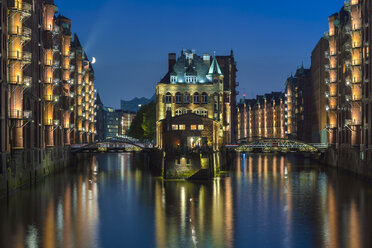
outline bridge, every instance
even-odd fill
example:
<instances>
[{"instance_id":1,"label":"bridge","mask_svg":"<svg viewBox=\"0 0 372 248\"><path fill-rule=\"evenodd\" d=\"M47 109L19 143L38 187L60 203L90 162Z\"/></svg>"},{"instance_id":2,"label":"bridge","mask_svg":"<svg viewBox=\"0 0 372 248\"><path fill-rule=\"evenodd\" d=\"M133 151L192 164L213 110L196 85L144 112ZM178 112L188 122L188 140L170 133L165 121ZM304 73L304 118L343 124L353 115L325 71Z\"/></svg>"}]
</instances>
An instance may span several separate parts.
<instances>
[{"instance_id":1,"label":"bridge","mask_svg":"<svg viewBox=\"0 0 372 248\"><path fill-rule=\"evenodd\" d=\"M261 138L254 140L238 145L230 147L239 152L262 152L266 153L275 152L281 152L285 153L290 152L315 153L320 153L327 149L327 144L309 144L301 141L288 139L274 138Z\"/></svg>"},{"instance_id":2,"label":"bridge","mask_svg":"<svg viewBox=\"0 0 372 248\"><path fill-rule=\"evenodd\" d=\"M110 139L90 144L74 145L71 146L71 151L74 153L115 153L130 152L134 152L141 151L152 147L152 144L142 143L136 140L133 140L125 138L113 138L115 139Z\"/></svg>"}]
</instances>

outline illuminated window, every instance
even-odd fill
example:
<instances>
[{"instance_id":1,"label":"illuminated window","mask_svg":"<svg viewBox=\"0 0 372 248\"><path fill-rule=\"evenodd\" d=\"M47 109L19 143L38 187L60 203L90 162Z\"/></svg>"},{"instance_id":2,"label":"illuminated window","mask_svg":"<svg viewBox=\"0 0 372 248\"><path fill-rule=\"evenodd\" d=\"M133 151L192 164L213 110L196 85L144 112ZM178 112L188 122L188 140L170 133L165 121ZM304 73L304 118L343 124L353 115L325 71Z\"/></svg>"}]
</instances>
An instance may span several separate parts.
<instances>
[{"instance_id":1,"label":"illuminated window","mask_svg":"<svg viewBox=\"0 0 372 248\"><path fill-rule=\"evenodd\" d=\"M198 125L198 130L204 130L204 125Z\"/></svg>"},{"instance_id":2,"label":"illuminated window","mask_svg":"<svg viewBox=\"0 0 372 248\"><path fill-rule=\"evenodd\" d=\"M179 130L185 130L185 125L179 125Z\"/></svg>"},{"instance_id":3,"label":"illuminated window","mask_svg":"<svg viewBox=\"0 0 372 248\"><path fill-rule=\"evenodd\" d=\"M172 130L179 130L179 126L177 125L172 125Z\"/></svg>"},{"instance_id":4,"label":"illuminated window","mask_svg":"<svg viewBox=\"0 0 372 248\"><path fill-rule=\"evenodd\" d=\"M191 125L191 130L197 130L197 125Z\"/></svg>"},{"instance_id":5,"label":"illuminated window","mask_svg":"<svg viewBox=\"0 0 372 248\"><path fill-rule=\"evenodd\" d=\"M177 82L177 76L171 76L171 82L173 83Z\"/></svg>"}]
</instances>

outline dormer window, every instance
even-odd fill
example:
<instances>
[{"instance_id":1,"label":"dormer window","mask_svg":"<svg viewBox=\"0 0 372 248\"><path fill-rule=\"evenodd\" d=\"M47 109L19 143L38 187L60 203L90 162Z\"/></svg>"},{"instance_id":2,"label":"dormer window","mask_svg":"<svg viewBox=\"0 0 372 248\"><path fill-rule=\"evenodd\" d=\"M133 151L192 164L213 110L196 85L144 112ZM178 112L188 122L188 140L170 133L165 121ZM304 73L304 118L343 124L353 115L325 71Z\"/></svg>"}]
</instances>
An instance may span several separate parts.
<instances>
[{"instance_id":1,"label":"dormer window","mask_svg":"<svg viewBox=\"0 0 372 248\"><path fill-rule=\"evenodd\" d=\"M177 76L171 76L171 83L176 83L177 81Z\"/></svg>"},{"instance_id":2,"label":"dormer window","mask_svg":"<svg viewBox=\"0 0 372 248\"><path fill-rule=\"evenodd\" d=\"M195 76L186 76L185 80L186 80L187 83L196 83L197 81L197 77Z\"/></svg>"}]
</instances>

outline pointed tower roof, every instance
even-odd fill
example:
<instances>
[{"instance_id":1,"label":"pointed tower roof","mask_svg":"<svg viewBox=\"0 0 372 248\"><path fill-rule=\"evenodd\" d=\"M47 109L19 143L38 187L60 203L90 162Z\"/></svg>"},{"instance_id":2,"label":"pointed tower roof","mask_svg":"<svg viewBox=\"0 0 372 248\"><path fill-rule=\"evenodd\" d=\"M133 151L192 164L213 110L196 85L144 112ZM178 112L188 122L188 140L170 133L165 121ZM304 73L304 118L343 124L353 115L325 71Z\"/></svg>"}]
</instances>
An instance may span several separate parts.
<instances>
[{"instance_id":1,"label":"pointed tower roof","mask_svg":"<svg viewBox=\"0 0 372 248\"><path fill-rule=\"evenodd\" d=\"M208 75L223 75L221 71L220 67L215 56L214 57L213 61L210 67Z\"/></svg>"},{"instance_id":2,"label":"pointed tower roof","mask_svg":"<svg viewBox=\"0 0 372 248\"><path fill-rule=\"evenodd\" d=\"M103 104L100 97L99 93L97 93L96 102L97 105L103 105Z\"/></svg>"},{"instance_id":3,"label":"pointed tower roof","mask_svg":"<svg viewBox=\"0 0 372 248\"><path fill-rule=\"evenodd\" d=\"M75 32L74 37L74 43L76 47L82 47L79 39L77 34Z\"/></svg>"}]
</instances>

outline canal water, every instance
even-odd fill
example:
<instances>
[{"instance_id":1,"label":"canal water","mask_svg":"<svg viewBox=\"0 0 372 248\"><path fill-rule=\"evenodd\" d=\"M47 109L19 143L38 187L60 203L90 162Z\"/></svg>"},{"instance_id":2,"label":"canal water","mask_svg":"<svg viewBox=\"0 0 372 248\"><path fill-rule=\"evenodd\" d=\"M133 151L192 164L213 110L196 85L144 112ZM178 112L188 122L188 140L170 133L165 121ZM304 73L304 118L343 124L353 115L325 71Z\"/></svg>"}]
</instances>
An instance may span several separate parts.
<instances>
[{"instance_id":1,"label":"canal water","mask_svg":"<svg viewBox=\"0 0 372 248\"><path fill-rule=\"evenodd\" d=\"M326 168L310 160L293 156L255 155L242 155L237 158L234 171L216 180L204 182L164 181L153 177L142 171L135 165L131 154L101 154L91 160L74 166L56 175L51 176L29 189L20 190L9 198L0 200L0 247L161 247L339 247L372 247L372 184L334 169Z\"/></svg>"}]
</instances>

